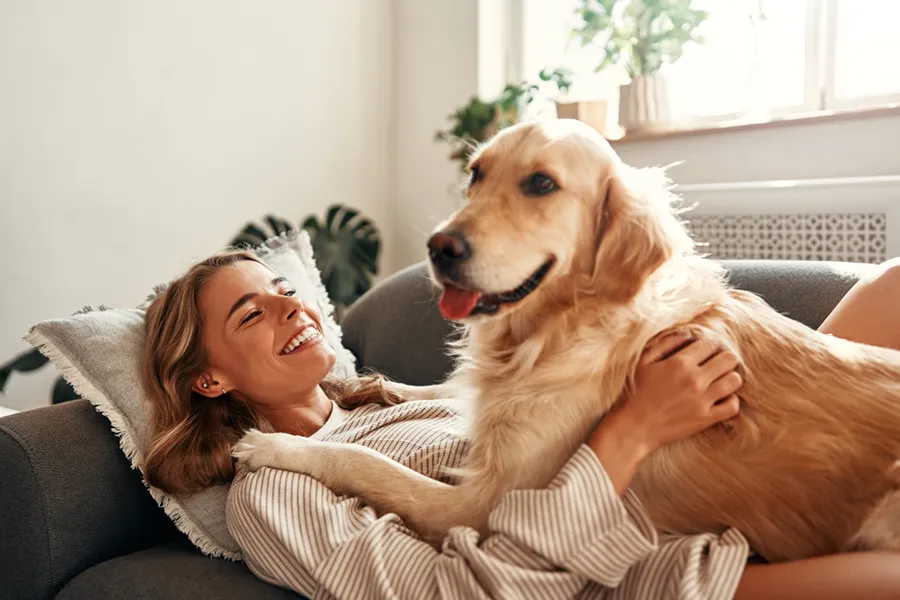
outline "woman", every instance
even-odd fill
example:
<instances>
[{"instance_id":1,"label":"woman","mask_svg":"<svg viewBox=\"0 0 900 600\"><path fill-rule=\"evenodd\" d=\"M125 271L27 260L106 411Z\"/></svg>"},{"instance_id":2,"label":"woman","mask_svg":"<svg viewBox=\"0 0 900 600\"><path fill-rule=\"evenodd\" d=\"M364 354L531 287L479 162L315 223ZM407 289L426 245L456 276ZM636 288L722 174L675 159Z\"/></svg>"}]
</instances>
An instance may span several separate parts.
<instances>
[{"instance_id":1,"label":"woman","mask_svg":"<svg viewBox=\"0 0 900 600\"><path fill-rule=\"evenodd\" d=\"M227 252L197 264L153 302L147 313L147 340L142 361L144 382L154 405L154 438L144 465L149 482L170 492L187 492L234 479L228 501L228 523L250 569L262 579L313 597L369 598L588 597L644 598L681 597L793 598L896 597L900 586L900 560L888 554L839 555L776 565L747 565L748 543L738 532L659 539L639 502L626 490L643 459L657 447L683 438L737 414L735 393L741 384L734 357L701 340L665 338L647 350L638 369L635 390L598 427L545 490L510 491L492 514L487 539L466 528L453 529L439 552L412 535L394 515L378 516L358 499L338 497L309 477L270 469L235 474L230 447L251 427L332 441L364 444L426 475L440 478L444 468L461 465L466 441L454 432L462 421L454 401L403 402L432 392L368 377L350 382L325 379L336 358L322 336L320 316L296 297L290 284L249 253ZM855 288L822 327L831 333L887 345L900 344L900 324L878 323L871 315L889 316L890 299L900 296L900 279L894 269Z\"/></svg>"}]
</instances>

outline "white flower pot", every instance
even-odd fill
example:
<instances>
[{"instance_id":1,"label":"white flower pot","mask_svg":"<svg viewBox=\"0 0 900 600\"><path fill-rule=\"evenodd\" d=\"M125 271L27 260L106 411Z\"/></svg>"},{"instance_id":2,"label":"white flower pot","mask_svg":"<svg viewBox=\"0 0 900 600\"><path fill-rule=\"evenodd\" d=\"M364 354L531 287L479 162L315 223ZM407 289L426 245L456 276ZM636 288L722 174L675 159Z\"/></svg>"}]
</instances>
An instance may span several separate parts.
<instances>
[{"instance_id":1,"label":"white flower pot","mask_svg":"<svg viewBox=\"0 0 900 600\"><path fill-rule=\"evenodd\" d=\"M619 124L627 132L632 132L657 128L670 122L671 118L671 112L667 81L663 75L657 73L650 75L643 75L633 78L630 83L620 87Z\"/></svg>"},{"instance_id":2,"label":"white flower pot","mask_svg":"<svg viewBox=\"0 0 900 600\"><path fill-rule=\"evenodd\" d=\"M607 130L607 123L608 103L603 100L592 100L590 101L557 101L557 117L563 119L574 119L579 120L592 127L604 135Z\"/></svg>"}]
</instances>

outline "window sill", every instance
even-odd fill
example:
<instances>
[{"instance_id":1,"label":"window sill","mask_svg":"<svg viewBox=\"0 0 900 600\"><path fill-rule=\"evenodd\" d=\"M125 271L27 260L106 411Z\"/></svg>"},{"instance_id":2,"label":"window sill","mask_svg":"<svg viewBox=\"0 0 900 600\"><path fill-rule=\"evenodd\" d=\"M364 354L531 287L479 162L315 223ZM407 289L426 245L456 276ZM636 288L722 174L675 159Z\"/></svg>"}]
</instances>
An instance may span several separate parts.
<instances>
[{"instance_id":1,"label":"window sill","mask_svg":"<svg viewBox=\"0 0 900 600\"><path fill-rule=\"evenodd\" d=\"M677 127L628 133L607 134L607 139L614 144L672 139L725 132L733 132L770 129L789 126L843 121L896 115L900 115L900 103L860 109L821 111L796 114L789 116L755 120L741 120L725 121L713 124L703 124L685 127Z\"/></svg>"}]
</instances>

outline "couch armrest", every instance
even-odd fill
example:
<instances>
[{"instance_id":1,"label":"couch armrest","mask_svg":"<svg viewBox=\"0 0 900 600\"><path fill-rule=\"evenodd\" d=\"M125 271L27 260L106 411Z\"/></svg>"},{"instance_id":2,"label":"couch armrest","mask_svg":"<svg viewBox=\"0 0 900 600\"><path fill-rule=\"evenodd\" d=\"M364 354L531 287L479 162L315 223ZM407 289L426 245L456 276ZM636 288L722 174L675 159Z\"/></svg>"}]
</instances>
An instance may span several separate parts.
<instances>
[{"instance_id":1,"label":"couch armrest","mask_svg":"<svg viewBox=\"0 0 900 600\"><path fill-rule=\"evenodd\" d=\"M51 599L72 578L89 567L107 559L150 547L178 536L177 531L143 486L139 473L132 470L106 420L84 399L19 413L0 419L0 565L4 573L0 580L0 599L28 598Z\"/></svg>"}]
</instances>

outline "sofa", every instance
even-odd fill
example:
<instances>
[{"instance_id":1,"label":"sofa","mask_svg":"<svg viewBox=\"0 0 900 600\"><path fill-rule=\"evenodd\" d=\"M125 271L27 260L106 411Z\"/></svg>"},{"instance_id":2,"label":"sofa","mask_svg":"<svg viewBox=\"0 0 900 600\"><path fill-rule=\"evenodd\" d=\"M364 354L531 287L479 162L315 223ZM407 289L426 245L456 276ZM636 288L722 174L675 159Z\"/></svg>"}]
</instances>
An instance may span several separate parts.
<instances>
[{"instance_id":1,"label":"sofa","mask_svg":"<svg viewBox=\"0 0 900 600\"><path fill-rule=\"evenodd\" d=\"M127 598L136 600L170 598L260 599L297 598L296 594L265 583L254 577L242 563L210 558L201 554L179 533L143 487L139 474L130 468L107 421L85 399L0 417L0 598L7 600L29 599L96 600ZM422 263L385 278L349 309L342 322L345 346L353 352L360 368L378 371L405 383L424 385L442 380L450 368L444 344L454 328L442 319L436 307L437 297ZM862 264L788 261L723 261L734 286L756 292L779 310L815 329L854 283L874 267Z\"/></svg>"}]
</instances>

